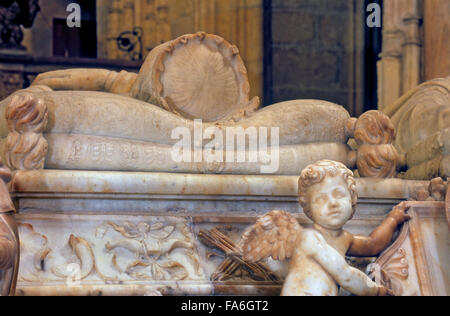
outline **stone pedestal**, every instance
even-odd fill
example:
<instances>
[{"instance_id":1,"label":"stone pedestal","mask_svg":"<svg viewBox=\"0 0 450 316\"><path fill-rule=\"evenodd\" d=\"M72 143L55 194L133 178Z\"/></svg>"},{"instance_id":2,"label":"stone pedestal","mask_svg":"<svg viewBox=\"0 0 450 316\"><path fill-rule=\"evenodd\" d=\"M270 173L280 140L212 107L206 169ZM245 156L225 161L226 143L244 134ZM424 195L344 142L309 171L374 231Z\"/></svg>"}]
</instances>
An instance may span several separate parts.
<instances>
[{"instance_id":1,"label":"stone pedestal","mask_svg":"<svg viewBox=\"0 0 450 316\"><path fill-rule=\"evenodd\" d=\"M264 266L280 279L275 280L265 279L241 267L232 270L232 275L222 275L219 281L211 281L225 261L224 254L211 245L206 245L199 237L199 231L206 233L217 227L231 242L237 243L244 229L259 216L271 210L282 209L295 214L302 225L308 226L309 222L297 201L297 177L285 176L234 176L112 172L96 172L40 170L40 171L17 171L10 187L17 205L21 244L21 262L17 295L152 295L160 293L164 295L218 295L222 294L253 295L279 295L287 266L271 260ZM448 280L439 279L441 285L430 292L426 282L440 277L440 273L448 272L446 261L449 255L448 234L443 202L432 202L431 208L424 202L413 202L413 220L392 247L395 251L381 257L381 265L393 280L396 275L396 261L401 263L400 278L395 279L396 287L402 289L399 295L411 295L448 294ZM346 227L351 233L368 234L381 222L392 207L422 188L427 187L428 182L387 179L356 179L359 198L358 211ZM378 258L347 258L353 265L365 269Z\"/></svg>"}]
</instances>

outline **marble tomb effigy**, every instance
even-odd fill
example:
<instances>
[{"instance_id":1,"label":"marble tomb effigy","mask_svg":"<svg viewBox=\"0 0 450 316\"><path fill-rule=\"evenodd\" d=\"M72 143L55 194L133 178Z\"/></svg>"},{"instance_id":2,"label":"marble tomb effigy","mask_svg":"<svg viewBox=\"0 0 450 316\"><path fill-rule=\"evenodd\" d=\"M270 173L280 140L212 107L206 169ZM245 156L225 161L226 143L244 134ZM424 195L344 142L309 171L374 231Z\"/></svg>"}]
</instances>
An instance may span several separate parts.
<instances>
[{"instance_id":1,"label":"marble tomb effigy","mask_svg":"<svg viewBox=\"0 0 450 316\"><path fill-rule=\"evenodd\" d=\"M79 69L52 72L39 75L30 88L16 92L0 103L0 134L2 145L1 159L13 172L9 188L14 205L10 204L6 185L2 197L2 224L0 228L0 261L2 294L33 295L137 295L206 294L279 295L287 272L286 264L270 259L257 262L249 261L244 252L242 235L261 215L274 210L284 210L306 228L312 224L298 203L298 177L305 167L325 159L341 163L356 172L355 188L358 198L357 211L345 228L353 234L369 235L385 218L394 206L405 200L422 200L407 202L410 220L401 225L386 250L371 257L345 257L349 264L362 270L392 295L446 295L450 293L448 275L448 225L444 200L448 185L442 178L448 176L447 150L446 136L448 101L448 84L433 98L440 123L417 136L407 132L418 118L402 119L402 113L421 110L420 92L427 89L426 84L403 98L385 114L372 110L355 119L340 105L318 100L292 100L260 109L258 98L251 99L245 67L236 48L218 36L199 33L181 37L155 48L148 56L139 74ZM266 129L265 159L248 160L255 148L251 146L252 132ZM429 158L416 158L415 147L426 146L430 142L443 143ZM246 132L245 137L223 151L216 150L227 142L229 128ZM425 176L414 171L414 166L440 157L439 166ZM173 147L191 136L182 160L173 159ZM198 157L206 148L217 159L210 161ZM235 158L240 154L247 159L241 161L225 159L230 155ZM278 157L273 171L273 161L270 157ZM427 119L432 123L434 117L431 113ZM340 295L350 294L342 289ZM18 244L20 238L20 266ZM3 184L10 180L6 175Z\"/></svg>"}]
</instances>

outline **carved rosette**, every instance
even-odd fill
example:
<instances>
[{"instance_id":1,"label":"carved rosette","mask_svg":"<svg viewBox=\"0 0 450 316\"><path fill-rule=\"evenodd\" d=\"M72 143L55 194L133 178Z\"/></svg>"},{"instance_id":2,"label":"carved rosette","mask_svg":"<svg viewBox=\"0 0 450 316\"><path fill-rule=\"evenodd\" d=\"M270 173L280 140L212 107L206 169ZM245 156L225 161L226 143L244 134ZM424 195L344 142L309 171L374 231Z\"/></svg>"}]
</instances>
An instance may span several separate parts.
<instances>
[{"instance_id":1,"label":"carved rosette","mask_svg":"<svg viewBox=\"0 0 450 316\"><path fill-rule=\"evenodd\" d=\"M35 170L44 168L45 160L48 150L48 144L43 134L48 122L48 111L47 107L42 100L37 98L30 92L24 91L14 96L6 109L5 115L10 133L8 135L5 145L5 156L8 167L14 170Z\"/></svg>"},{"instance_id":2,"label":"carved rosette","mask_svg":"<svg viewBox=\"0 0 450 316\"><path fill-rule=\"evenodd\" d=\"M354 152L349 155L349 163L357 166L360 176L364 177L387 178L394 177L399 160L399 156L395 148L392 143L395 139L395 129L390 119L384 113L377 111L368 111L358 119L353 118L349 120L346 129L349 136L354 138L358 146L357 153Z\"/></svg>"}]
</instances>

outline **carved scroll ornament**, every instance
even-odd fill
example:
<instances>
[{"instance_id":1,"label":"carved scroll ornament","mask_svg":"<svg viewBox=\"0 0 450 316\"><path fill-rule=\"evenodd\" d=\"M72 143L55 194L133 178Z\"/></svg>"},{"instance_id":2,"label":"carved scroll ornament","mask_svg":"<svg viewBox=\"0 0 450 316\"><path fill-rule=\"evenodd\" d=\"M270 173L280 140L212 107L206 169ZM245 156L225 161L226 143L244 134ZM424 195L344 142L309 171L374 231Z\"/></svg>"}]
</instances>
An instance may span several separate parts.
<instances>
[{"instance_id":1,"label":"carved scroll ornament","mask_svg":"<svg viewBox=\"0 0 450 316\"><path fill-rule=\"evenodd\" d=\"M369 265L368 271L375 281L379 282L384 286L392 291L397 296L401 296L406 294L402 283L408 279L409 275L409 264L407 258L405 249L401 247L409 234L409 224L405 223L403 226L399 236L393 244L385 251L381 255L375 262L374 264Z\"/></svg>"},{"instance_id":2,"label":"carved scroll ornament","mask_svg":"<svg viewBox=\"0 0 450 316\"><path fill-rule=\"evenodd\" d=\"M357 152L349 153L349 166L356 164L360 176L365 177L388 178L394 177L398 163L400 158L395 148L392 143L395 139L395 129L390 119L386 115L379 111L368 111L362 115L359 119L350 119L347 124L346 129L349 136L354 138L358 146Z\"/></svg>"},{"instance_id":3,"label":"carved scroll ornament","mask_svg":"<svg viewBox=\"0 0 450 316\"><path fill-rule=\"evenodd\" d=\"M10 131L6 140L5 149L6 164L13 170L24 170L43 169L48 149L48 144L42 134L48 122L48 110L43 101L35 97L31 92L24 91L14 95L7 107L5 114L9 131Z\"/></svg>"}]
</instances>

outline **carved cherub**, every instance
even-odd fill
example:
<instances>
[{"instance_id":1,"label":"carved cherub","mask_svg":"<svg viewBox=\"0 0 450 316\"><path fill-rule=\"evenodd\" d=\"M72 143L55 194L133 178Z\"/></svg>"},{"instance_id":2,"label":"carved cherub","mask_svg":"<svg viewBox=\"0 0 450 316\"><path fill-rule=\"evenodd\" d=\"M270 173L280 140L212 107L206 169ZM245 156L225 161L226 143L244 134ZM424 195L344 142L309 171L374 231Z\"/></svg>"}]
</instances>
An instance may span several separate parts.
<instances>
[{"instance_id":1,"label":"carved cherub","mask_svg":"<svg viewBox=\"0 0 450 316\"><path fill-rule=\"evenodd\" d=\"M290 259L289 270L282 292L283 296L311 296L338 295L338 285L356 295L378 296L393 295L387 288L378 285L362 272L346 264L345 256L375 256L382 252L389 244L398 225L410 219L405 212L407 208L404 203L395 207L384 221L369 237L354 235L342 229L344 224L353 217L357 201L356 186L353 173L342 164L334 161L324 160L311 165L302 171L299 181L299 201L305 213L314 223L311 229L303 228L291 214L283 211L273 211L258 219L256 223L245 232L242 238L244 255L245 260L256 262L271 257L276 260Z\"/></svg>"}]
</instances>

